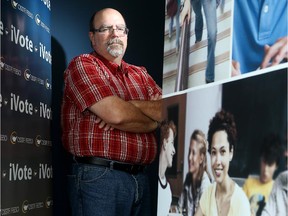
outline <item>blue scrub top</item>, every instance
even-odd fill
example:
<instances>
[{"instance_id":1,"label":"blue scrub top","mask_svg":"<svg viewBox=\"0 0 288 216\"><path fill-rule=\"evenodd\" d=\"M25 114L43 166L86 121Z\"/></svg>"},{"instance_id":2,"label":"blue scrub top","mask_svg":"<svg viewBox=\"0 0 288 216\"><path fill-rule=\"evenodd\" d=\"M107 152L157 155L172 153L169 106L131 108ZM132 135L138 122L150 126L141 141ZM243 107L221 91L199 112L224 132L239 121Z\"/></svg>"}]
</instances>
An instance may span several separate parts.
<instances>
[{"instance_id":1,"label":"blue scrub top","mask_svg":"<svg viewBox=\"0 0 288 216\"><path fill-rule=\"evenodd\" d=\"M240 63L240 67L241 73L247 73L256 70L260 65L264 56L264 45L272 45L280 38L288 35L287 28L287 0L234 0L234 18L233 33L232 58Z\"/></svg>"}]
</instances>

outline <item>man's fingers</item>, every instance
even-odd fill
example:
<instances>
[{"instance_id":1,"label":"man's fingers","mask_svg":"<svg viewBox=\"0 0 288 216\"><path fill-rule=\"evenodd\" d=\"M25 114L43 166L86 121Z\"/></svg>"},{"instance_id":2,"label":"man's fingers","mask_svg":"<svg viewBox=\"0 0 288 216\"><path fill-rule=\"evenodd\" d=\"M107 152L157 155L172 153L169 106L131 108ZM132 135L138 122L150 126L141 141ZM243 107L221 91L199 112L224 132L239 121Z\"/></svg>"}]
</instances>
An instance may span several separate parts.
<instances>
[{"instance_id":1,"label":"man's fingers","mask_svg":"<svg viewBox=\"0 0 288 216\"><path fill-rule=\"evenodd\" d=\"M97 117L96 119L96 123L99 123L101 120L101 118Z\"/></svg>"},{"instance_id":2,"label":"man's fingers","mask_svg":"<svg viewBox=\"0 0 288 216\"><path fill-rule=\"evenodd\" d=\"M288 37L284 37L279 39L278 39L275 44L274 44L270 47L267 45L266 44L264 48L265 56L261 64L261 68L265 68L271 65L269 64L275 65L279 64L285 57L286 59L288 55L287 52L288 54L287 48L288 50Z\"/></svg>"},{"instance_id":3,"label":"man's fingers","mask_svg":"<svg viewBox=\"0 0 288 216\"><path fill-rule=\"evenodd\" d=\"M107 124L103 121L101 121L99 124L99 128L102 128Z\"/></svg>"}]
</instances>

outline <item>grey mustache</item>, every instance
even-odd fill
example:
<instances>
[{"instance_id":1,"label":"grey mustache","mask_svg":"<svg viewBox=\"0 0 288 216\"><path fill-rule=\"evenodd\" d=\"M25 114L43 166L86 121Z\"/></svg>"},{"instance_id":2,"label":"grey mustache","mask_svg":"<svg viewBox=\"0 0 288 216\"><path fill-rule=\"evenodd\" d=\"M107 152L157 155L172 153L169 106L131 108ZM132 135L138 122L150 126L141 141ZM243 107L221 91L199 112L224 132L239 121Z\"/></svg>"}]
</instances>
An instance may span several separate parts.
<instances>
[{"instance_id":1,"label":"grey mustache","mask_svg":"<svg viewBox=\"0 0 288 216\"><path fill-rule=\"evenodd\" d=\"M108 46L112 44L118 44L123 46L124 45L122 41L116 38L109 40L107 43Z\"/></svg>"}]
</instances>

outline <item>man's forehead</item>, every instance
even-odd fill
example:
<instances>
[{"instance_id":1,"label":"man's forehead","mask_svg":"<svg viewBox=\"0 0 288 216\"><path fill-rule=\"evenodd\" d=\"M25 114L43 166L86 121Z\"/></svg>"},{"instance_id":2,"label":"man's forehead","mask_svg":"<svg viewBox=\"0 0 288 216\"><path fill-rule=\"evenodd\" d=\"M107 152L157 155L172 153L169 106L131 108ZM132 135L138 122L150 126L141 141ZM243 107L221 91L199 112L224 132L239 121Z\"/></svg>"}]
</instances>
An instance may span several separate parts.
<instances>
[{"instance_id":1,"label":"man's forehead","mask_svg":"<svg viewBox=\"0 0 288 216\"><path fill-rule=\"evenodd\" d=\"M104 10L106 11L102 11L94 17L94 23L99 25L125 25L125 22L123 17L118 11L114 10Z\"/></svg>"}]
</instances>

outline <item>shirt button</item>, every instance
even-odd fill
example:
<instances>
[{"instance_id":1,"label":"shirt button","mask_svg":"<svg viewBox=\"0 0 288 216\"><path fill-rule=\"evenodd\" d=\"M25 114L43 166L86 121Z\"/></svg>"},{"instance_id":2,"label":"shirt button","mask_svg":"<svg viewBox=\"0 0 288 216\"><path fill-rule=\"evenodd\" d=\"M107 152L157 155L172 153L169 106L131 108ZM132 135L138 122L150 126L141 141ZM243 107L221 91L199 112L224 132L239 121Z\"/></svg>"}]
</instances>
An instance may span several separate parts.
<instances>
[{"instance_id":1,"label":"shirt button","mask_svg":"<svg viewBox=\"0 0 288 216\"><path fill-rule=\"evenodd\" d=\"M267 13L269 11L269 7L270 6L266 5L264 7L264 13Z\"/></svg>"}]
</instances>

